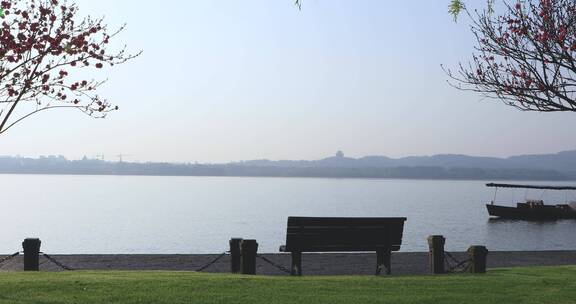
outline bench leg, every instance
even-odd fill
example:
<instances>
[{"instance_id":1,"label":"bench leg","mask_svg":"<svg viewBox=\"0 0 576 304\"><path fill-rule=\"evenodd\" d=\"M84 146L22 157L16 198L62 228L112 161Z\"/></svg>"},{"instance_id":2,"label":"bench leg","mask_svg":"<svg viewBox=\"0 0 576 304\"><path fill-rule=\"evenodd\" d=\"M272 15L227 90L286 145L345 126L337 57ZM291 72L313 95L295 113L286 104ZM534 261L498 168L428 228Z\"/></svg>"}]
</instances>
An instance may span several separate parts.
<instances>
[{"instance_id":1,"label":"bench leg","mask_svg":"<svg viewBox=\"0 0 576 304\"><path fill-rule=\"evenodd\" d=\"M389 250L377 250L377 264L376 275L380 275L381 274L383 269L386 268L386 274L389 275L391 274L391 251Z\"/></svg>"},{"instance_id":2,"label":"bench leg","mask_svg":"<svg viewBox=\"0 0 576 304\"><path fill-rule=\"evenodd\" d=\"M292 264L291 265L291 275L296 276L301 276L302 274L302 253L300 252L292 252L291 255Z\"/></svg>"}]
</instances>

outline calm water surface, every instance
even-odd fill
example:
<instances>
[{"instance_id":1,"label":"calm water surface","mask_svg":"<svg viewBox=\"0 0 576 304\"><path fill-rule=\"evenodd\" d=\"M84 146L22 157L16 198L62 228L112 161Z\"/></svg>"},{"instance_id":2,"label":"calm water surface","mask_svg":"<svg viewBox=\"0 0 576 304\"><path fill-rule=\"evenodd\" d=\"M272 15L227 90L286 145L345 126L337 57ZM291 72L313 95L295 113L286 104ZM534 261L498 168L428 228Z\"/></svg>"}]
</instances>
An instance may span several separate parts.
<instances>
[{"instance_id":1,"label":"calm water surface","mask_svg":"<svg viewBox=\"0 0 576 304\"><path fill-rule=\"evenodd\" d=\"M427 251L426 236L433 234L446 235L448 251L464 250L472 244L484 244L491 250L576 250L576 220L544 222L530 222L488 219L484 204L493 199L494 191L485 187L483 181L438 181L266 178L86 176L21 175L0 175L1 194L0 205L0 252L7 253L18 251L22 240L27 237L38 237L42 239L42 250L46 252L83 254L90 253L213 253L226 251L230 237L256 238L259 243L261 252L277 252L280 245L284 244L287 217L292 215L315 216L407 217L402 251ZM562 193L500 190L497 201L508 204L528 198L542 198L562 202L576 198Z\"/></svg>"}]
</instances>

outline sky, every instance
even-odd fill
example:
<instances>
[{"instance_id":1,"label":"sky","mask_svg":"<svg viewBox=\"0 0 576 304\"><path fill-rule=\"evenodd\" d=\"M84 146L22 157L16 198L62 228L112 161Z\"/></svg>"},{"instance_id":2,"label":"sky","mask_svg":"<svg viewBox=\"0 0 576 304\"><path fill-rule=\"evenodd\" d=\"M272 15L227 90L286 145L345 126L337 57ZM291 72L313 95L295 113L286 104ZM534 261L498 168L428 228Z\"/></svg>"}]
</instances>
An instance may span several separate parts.
<instances>
[{"instance_id":1,"label":"sky","mask_svg":"<svg viewBox=\"0 0 576 304\"><path fill-rule=\"evenodd\" d=\"M93 119L73 110L61 110L44 113L26 120L0 137L0 155L63 155L69 158L92 157L101 154L110 160L116 160L118 154L125 154L124 160L216 163L252 159L320 159L341 150L348 156L384 155L394 157L451 153L501 157L520 154L549 153L575 149L576 113L537 113L521 112L496 101L485 100L475 93L459 91L449 86L441 65L454 68L471 57L474 43L465 18L456 24L447 13L448 0L383 1L379 0L305 0L301 11L289 0L166 0L162 1L128 0L77 0L81 15L103 16L111 28L127 23L126 29L114 42L115 48L125 44L134 52L143 51L142 56L123 65L101 70L95 77L109 80L98 92L121 108L104 119ZM469 7L481 6L484 0L468 0Z\"/></svg>"}]
</instances>

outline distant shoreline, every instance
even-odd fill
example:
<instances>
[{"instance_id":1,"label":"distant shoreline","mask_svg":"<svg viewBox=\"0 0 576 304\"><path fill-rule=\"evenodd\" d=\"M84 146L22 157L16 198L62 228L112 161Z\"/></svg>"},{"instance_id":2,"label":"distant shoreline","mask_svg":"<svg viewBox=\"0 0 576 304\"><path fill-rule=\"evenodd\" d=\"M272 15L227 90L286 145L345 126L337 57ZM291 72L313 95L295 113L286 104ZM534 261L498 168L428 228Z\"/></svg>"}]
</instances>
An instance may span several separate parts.
<instances>
[{"instance_id":1,"label":"distant shoreline","mask_svg":"<svg viewBox=\"0 0 576 304\"><path fill-rule=\"evenodd\" d=\"M201 177L216 178L220 177L243 178L271 178L300 179L314 179L367 180L392 180L437 181L516 181L539 182L576 182L576 178L566 179L538 179L504 178L496 178L492 179L488 178L449 178L411 177L364 177L342 176L283 176L279 175L275 176L265 175L197 175L175 174L136 174L132 173L128 174L94 173L58 173L36 172L0 172L0 176L14 175L59 176L105 176L128 177Z\"/></svg>"},{"instance_id":2,"label":"distant shoreline","mask_svg":"<svg viewBox=\"0 0 576 304\"><path fill-rule=\"evenodd\" d=\"M384 157L347 158L340 152L336 156L314 161L270 161L266 160L219 164L150 162L145 163L120 161L115 162L93 159L69 160L62 156L53 156L36 158L16 157L0 157L0 174L38 174L61 175L100 175L123 176L175 176L250 177L321 178L354 179L394 179L417 180L479 180L552 181L576 181L576 151L547 155L520 156L507 159L483 158L453 155L441 155L429 157L417 157L398 159L391 159Z\"/></svg>"}]
</instances>

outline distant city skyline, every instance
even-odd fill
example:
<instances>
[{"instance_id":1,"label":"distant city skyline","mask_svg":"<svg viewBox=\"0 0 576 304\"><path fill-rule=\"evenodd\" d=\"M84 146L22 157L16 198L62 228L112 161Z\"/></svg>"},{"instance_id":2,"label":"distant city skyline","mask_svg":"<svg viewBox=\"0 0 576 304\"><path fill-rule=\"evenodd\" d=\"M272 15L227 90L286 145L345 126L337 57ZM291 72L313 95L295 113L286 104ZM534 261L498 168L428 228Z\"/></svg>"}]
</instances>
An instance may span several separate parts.
<instances>
[{"instance_id":1,"label":"distant city skyline","mask_svg":"<svg viewBox=\"0 0 576 304\"><path fill-rule=\"evenodd\" d=\"M497 101L488 101L473 93L459 91L449 86L440 65L456 67L459 61L466 62L472 53L473 38L463 17L457 25L447 13L447 6L434 1L393 2L372 0L353 2L344 0L324 1L308 1L302 11L295 8L292 0L270 1L208 1L165 0L160 7L131 0L77 0L81 15L104 16L112 28L127 23L127 28L117 40L133 51L144 50L143 56L112 71L104 69L97 79L109 79L99 93L121 107L104 120L94 120L73 111L56 111L33 117L0 137L0 155L63 155L72 159L105 155L111 159L120 154L128 155L125 160L216 163L257 159L318 159L333 155L339 150L352 157L379 155L394 157L448 154L503 157L524 154L553 153L575 149L576 113L530 113L517 111ZM469 7L480 7L486 0L467 0Z\"/></svg>"}]
</instances>

